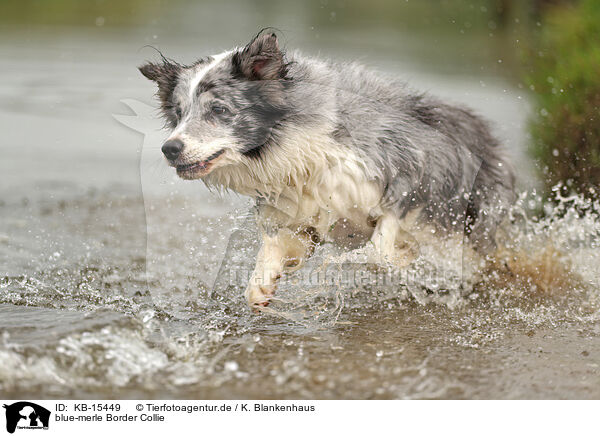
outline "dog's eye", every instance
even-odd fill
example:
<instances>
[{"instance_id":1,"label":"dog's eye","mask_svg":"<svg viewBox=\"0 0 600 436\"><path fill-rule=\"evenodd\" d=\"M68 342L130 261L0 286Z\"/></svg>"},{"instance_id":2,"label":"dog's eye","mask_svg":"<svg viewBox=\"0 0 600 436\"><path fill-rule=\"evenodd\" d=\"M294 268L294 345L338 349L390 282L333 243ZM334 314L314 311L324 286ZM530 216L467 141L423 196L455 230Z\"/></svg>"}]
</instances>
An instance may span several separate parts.
<instances>
[{"instance_id":1,"label":"dog's eye","mask_svg":"<svg viewBox=\"0 0 600 436\"><path fill-rule=\"evenodd\" d=\"M211 108L212 112L217 115L223 115L229 113L229 110L225 107L217 105L213 105Z\"/></svg>"},{"instance_id":2,"label":"dog's eye","mask_svg":"<svg viewBox=\"0 0 600 436\"><path fill-rule=\"evenodd\" d=\"M179 121L182 117L182 111L180 107L176 107L175 112L177 118Z\"/></svg>"}]
</instances>

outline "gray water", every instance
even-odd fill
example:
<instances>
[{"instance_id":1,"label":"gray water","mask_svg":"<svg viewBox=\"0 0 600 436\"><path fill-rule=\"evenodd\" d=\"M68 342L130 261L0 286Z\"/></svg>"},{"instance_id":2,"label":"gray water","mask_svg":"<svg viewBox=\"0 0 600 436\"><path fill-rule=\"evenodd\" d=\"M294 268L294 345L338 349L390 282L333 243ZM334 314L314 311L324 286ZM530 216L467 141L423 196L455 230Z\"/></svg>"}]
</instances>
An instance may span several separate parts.
<instances>
[{"instance_id":1,"label":"gray water","mask_svg":"<svg viewBox=\"0 0 600 436\"><path fill-rule=\"evenodd\" d=\"M531 220L522 212L540 207L532 163L526 157L527 94L498 67L497 50L487 31L464 40L457 29L417 33L412 27L372 23L355 26L342 10L322 3L308 9L293 3L236 2L225 5L178 2L176 7L142 6L132 1L130 11L90 10L73 22L4 21L0 38L0 145L0 397L143 398L600 398L599 223L592 211L600 208L579 198L564 199L541 220ZM495 131L509 147L517 164L523 195L505 229L495 264L485 266L460 256L461 292L441 292L447 284L401 283L388 288L364 287L284 285L269 310L256 315L248 310L242 297L243 283L227 281L232 272L248 267L258 247L248 199L233 195L215 196L200 184L178 181L160 158L161 124L152 109L154 88L134 68L157 54L143 45L154 44L169 56L186 62L240 44L265 25L274 25L285 31L288 46L329 57L356 60L403 77L417 88L469 105L494 122ZM453 269L451 253L462 247L433 246L419 262L434 269ZM308 267L338 263L341 254L323 246Z\"/></svg>"}]
</instances>

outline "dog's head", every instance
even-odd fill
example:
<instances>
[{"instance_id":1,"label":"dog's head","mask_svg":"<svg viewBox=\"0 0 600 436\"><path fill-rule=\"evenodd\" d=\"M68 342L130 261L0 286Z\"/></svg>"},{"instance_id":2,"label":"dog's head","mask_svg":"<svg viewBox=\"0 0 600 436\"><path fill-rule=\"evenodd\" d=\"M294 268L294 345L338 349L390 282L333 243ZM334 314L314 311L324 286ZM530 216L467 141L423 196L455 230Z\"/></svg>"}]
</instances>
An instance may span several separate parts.
<instances>
[{"instance_id":1,"label":"dog's head","mask_svg":"<svg viewBox=\"0 0 600 436\"><path fill-rule=\"evenodd\" d=\"M258 159L271 140L276 130L290 111L284 98L286 87L290 86L286 63L275 34L259 34L247 46L203 59L187 67L165 58L159 63L147 63L139 68L144 76L157 83L162 112L172 132L162 147L162 151L170 164L181 178L188 179L200 178L221 167L232 165L244 165L249 160Z\"/></svg>"}]
</instances>

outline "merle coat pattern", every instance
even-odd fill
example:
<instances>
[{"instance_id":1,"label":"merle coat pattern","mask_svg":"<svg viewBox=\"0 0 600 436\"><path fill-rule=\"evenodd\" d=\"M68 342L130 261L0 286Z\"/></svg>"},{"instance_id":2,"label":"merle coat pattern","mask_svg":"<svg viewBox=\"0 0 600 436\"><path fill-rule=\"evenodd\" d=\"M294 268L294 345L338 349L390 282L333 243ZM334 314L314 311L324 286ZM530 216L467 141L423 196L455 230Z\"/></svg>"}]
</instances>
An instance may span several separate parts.
<instances>
[{"instance_id":1,"label":"merle coat pattern","mask_svg":"<svg viewBox=\"0 0 600 436\"><path fill-rule=\"evenodd\" d=\"M208 186L232 190L256 198L259 222L263 233L263 245L258 256L256 268L246 291L249 303L255 307L268 304L282 271L300 266L318 242L326 240L343 241L346 236L358 234L371 241L379 262L404 265L412 259L398 249L412 239L408 235L416 226L431 225L450 232L464 232L476 250L487 254L494 249L496 229L514 198L514 176L504 150L491 133L488 124L467 108L448 104L426 94L413 91L404 83L392 77L376 73L354 63L340 64L282 51L275 34L259 34L246 46L200 60L192 65L184 66L163 57L160 63L148 63L139 68L143 75L157 83L162 112L172 132L162 149L168 161L183 179L202 179Z\"/></svg>"}]
</instances>

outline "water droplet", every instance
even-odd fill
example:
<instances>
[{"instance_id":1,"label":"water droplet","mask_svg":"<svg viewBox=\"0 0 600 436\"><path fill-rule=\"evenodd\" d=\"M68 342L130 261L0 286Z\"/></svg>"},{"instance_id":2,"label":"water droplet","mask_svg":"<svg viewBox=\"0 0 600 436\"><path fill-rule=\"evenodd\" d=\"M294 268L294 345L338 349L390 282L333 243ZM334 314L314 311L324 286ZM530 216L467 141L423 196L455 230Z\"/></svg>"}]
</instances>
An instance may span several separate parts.
<instances>
[{"instance_id":1,"label":"water droplet","mask_svg":"<svg viewBox=\"0 0 600 436\"><path fill-rule=\"evenodd\" d=\"M227 361L229 362L225 362L224 367L225 371L231 372L235 372L238 371L239 367L238 363L234 361Z\"/></svg>"}]
</instances>

